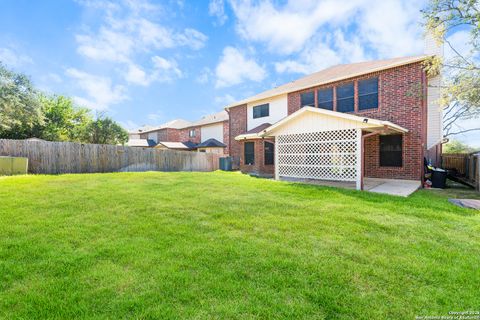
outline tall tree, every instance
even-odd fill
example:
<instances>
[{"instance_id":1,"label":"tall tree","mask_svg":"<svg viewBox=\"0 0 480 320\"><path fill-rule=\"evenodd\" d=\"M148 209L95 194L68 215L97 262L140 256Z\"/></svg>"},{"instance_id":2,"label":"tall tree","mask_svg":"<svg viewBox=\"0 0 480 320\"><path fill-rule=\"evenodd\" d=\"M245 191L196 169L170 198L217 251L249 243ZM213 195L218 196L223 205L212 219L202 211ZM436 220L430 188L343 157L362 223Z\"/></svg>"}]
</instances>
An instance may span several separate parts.
<instances>
[{"instance_id":1,"label":"tall tree","mask_svg":"<svg viewBox=\"0 0 480 320\"><path fill-rule=\"evenodd\" d=\"M43 123L43 116L37 90L36 90L27 76L9 70L0 63L0 138L9 138L20 139L32 137L34 127Z\"/></svg>"},{"instance_id":2,"label":"tall tree","mask_svg":"<svg viewBox=\"0 0 480 320\"><path fill-rule=\"evenodd\" d=\"M46 96L48 95L40 95L40 101L44 118L44 122L35 126L35 136L50 141L75 141L82 142L84 136L88 126L92 120L89 109L75 106L73 101L71 98L60 95Z\"/></svg>"},{"instance_id":3,"label":"tall tree","mask_svg":"<svg viewBox=\"0 0 480 320\"><path fill-rule=\"evenodd\" d=\"M460 120L466 120L480 117L480 5L479 0L430 0L427 8L423 11L424 23L427 32L433 35L439 43L445 43L454 53L454 58L443 61L436 58L428 60L427 71L431 74L437 74L441 68L444 75L445 86L443 90L442 103L445 107L444 112L444 136L449 137L466 132L480 130L480 122L478 127L463 129L458 126ZM468 32L469 38L467 45L471 46L469 52L463 52L452 44L446 37L458 31Z\"/></svg>"},{"instance_id":4,"label":"tall tree","mask_svg":"<svg viewBox=\"0 0 480 320\"><path fill-rule=\"evenodd\" d=\"M87 126L86 131L85 140L90 143L101 144L124 144L128 139L128 132L124 129L117 123L110 118L99 115L95 121L93 121Z\"/></svg>"}]
</instances>

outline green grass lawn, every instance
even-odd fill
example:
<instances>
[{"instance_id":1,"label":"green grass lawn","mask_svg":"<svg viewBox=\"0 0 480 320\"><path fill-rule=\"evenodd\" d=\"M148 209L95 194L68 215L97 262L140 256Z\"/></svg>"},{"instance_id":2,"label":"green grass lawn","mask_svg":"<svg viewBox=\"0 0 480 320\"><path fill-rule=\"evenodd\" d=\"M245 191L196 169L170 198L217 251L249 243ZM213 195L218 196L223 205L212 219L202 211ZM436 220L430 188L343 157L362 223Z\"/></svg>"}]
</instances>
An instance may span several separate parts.
<instances>
[{"instance_id":1,"label":"green grass lawn","mask_svg":"<svg viewBox=\"0 0 480 320\"><path fill-rule=\"evenodd\" d=\"M455 207L440 193L420 191L407 198L252 178L238 173L150 173L130 173L8 177L0 178L0 319L68 319L75 318L108 319L132 318L145 319L168 318L195 319L285 319L412 319L416 316L448 315L449 311L480 310L480 215L477 211Z\"/></svg>"}]
</instances>

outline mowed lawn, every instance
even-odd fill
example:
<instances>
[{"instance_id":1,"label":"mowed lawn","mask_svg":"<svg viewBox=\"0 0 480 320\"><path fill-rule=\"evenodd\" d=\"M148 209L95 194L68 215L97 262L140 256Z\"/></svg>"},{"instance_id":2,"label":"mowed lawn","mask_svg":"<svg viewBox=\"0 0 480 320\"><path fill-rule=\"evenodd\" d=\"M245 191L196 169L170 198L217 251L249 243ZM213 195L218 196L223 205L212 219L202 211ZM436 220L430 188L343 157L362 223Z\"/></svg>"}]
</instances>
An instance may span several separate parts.
<instances>
[{"instance_id":1,"label":"mowed lawn","mask_svg":"<svg viewBox=\"0 0 480 320\"><path fill-rule=\"evenodd\" d=\"M150 172L45 176L0 177L0 319L70 319L74 318L105 319L135 318L140 319L176 318L181 319L412 319L416 316L448 315L449 311L480 310L480 214L473 210L458 208L448 203L446 197L427 191L420 191L407 198L252 178L238 173L171 173Z\"/></svg>"}]
</instances>

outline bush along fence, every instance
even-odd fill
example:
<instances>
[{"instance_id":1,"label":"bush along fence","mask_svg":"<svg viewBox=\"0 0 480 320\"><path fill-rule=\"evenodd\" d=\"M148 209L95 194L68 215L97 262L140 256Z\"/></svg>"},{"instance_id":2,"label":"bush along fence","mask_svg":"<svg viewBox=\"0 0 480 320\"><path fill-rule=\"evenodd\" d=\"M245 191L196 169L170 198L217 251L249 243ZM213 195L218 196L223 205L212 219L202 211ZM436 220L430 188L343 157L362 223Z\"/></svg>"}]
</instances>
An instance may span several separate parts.
<instances>
[{"instance_id":1,"label":"bush along fence","mask_svg":"<svg viewBox=\"0 0 480 320\"><path fill-rule=\"evenodd\" d=\"M87 173L104 172L160 171L213 171L218 169L219 163L219 156L214 154L184 151L160 150L149 148L142 148L108 145L86 144L66 142L55 142L0 139L0 156L23 157L28 158L28 172L36 174Z\"/></svg>"}]
</instances>

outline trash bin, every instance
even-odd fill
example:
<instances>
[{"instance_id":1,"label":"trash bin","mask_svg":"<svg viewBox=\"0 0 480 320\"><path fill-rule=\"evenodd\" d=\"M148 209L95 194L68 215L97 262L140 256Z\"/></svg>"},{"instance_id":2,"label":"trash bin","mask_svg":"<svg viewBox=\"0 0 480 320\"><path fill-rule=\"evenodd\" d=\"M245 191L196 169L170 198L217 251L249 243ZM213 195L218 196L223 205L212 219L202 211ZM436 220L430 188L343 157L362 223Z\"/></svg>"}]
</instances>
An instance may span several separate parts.
<instances>
[{"instance_id":1,"label":"trash bin","mask_svg":"<svg viewBox=\"0 0 480 320\"><path fill-rule=\"evenodd\" d=\"M432 177L431 175L432 187L435 188L442 188L442 189L446 187L446 185L447 171L439 168L436 168L432 169Z\"/></svg>"},{"instance_id":2,"label":"trash bin","mask_svg":"<svg viewBox=\"0 0 480 320\"><path fill-rule=\"evenodd\" d=\"M232 171L232 158L230 157L221 157L223 158L219 158L219 166L220 170L227 171Z\"/></svg>"}]
</instances>

